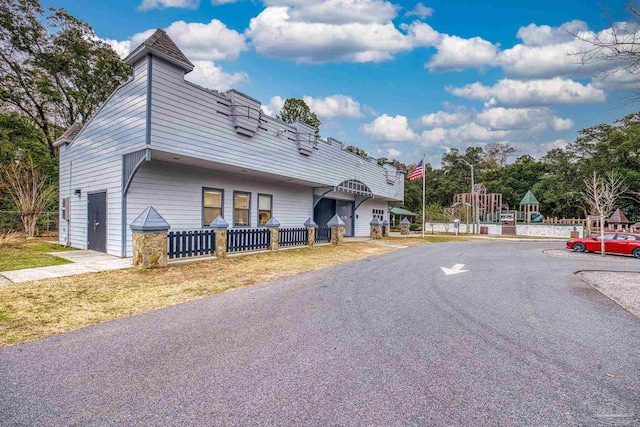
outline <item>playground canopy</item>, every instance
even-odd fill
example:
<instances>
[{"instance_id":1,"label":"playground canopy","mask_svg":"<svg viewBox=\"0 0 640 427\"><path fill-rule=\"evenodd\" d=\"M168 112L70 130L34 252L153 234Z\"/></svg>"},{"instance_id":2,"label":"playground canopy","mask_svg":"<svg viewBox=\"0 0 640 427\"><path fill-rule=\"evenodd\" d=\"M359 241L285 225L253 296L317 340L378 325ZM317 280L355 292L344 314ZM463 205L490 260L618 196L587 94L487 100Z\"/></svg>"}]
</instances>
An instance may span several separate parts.
<instances>
[{"instance_id":1,"label":"playground canopy","mask_svg":"<svg viewBox=\"0 0 640 427\"><path fill-rule=\"evenodd\" d=\"M522 205L537 205L540 203L530 189L527 192L519 204Z\"/></svg>"}]
</instances>

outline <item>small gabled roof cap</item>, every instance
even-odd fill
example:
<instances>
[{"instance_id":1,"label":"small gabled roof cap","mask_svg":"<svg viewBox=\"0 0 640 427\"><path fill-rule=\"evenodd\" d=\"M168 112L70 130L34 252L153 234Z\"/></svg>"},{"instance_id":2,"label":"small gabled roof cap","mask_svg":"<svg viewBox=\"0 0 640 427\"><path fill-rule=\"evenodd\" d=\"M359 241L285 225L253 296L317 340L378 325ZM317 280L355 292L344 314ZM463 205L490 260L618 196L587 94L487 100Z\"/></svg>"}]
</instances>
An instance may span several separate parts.
<instances>
[{"instance_id":1,"label":"small gabled roof cap","mask_svg":"<svg viewBox=\"0 0 640 427\"><path fill-rule=\"evenodd\" d=\"M328 221L327 226L330 227L345 227L345 223L340 217L337 213Z\"/></svg>"},{"instance_id":2,"label":"small gabled roof cap","mask_svg":"<svg viewBox=\"0 0 640 427\"><path fill-rule=\"evenodd\" d=\"M388 226L389 224L388 220L386 219L382 221L382 225L384 226Z\"/></svg>"},{"instance_id":3,"label":"small gabled roof cap","mask_svg":"<svg viewBox=\"0 0 640 427\"><path fill-rule=\"evenodd\" d=\"M122 61L132 66L142 57L149 53L154 54L173 63L188 72L193 71L194 65L183 53L163 29L157 29L154 33L143 42Z\"/></svg>"},{"instance_id":4,"label":"small gabled roof cap","mask_svg":"<svg viewBox=\"0 0 640 427\"><path fill-rule=\"evenodd\" d=\"M210 227L214 229L226 229L229 227L229 223L221 216L220 215L217 217L211 222Z\"/></svg>"},{"instance_id":5,"label":"small gabled roof cap","mask_svg":"<svg viewBox=\"0 0 640 427\"><path fill-rule=\"evenodd\" d=\"M304 225L306 227L317 227L317 225L310 216L305 222Z\"/></svg>"},{"instance_id":6,"label":"small gabled roof cap","mask_svg":"<svg viewBox=\"0 0 640 427\"><path fill-rule=\"evenodd\" d=\"M271 217L265 224L264 226L268 228L276 228L280 227L280 223L275 217Z\"/></svg>"},{"instance_id":7,"label":"small gabled roof cap","mask_svg":"<svg viewBox=\"0 0 640 427\"><path fill-rule=\"evenodd\" d=\"M130 225L131 230L144 232L163 231L167 231L170 227L169 223L151 206L148 206Z\"/></svg>"},{"instance_id":8,"label":"small gabled roof cap","mask_svg":"<svg viewBox=\"0 0 640 427\"><path fill-rule=\"evenodd\" d=\"M66 129L60 137L54 142L54 146L59 146L65 143L71 143L81 131L84 126L80 123L76 122Z\"/></svg>"},{"instance_id":9,"label":"small gabled roof cap","mask_svg":"<svg viewBox=\"0 0 640 427\"><path fill-rule=\"evenodd\" d=\"M522 205L530 205L539 204L539 202L535 196L529 189L519 204Z\"/></svg>"},{"instance_id":10,"label":"small gabled roof cap","mask_svg":"<svg viewBox=\"0 0 640 427\"><path fill-rule=\"evenodd\" d=\"M609 223L625 224L629 224L630 222L627 217L623 214L619 208L618 208L607 221Z\"/></svg>"},{"instance_id":11,"label":"small gabled roof cap","mask_svg":"<svg viewBox=\"0 0 640 427\"><path fill-rule=\"evenodd\" d=\"M378 226L382 225L382 222L376 217L374 217L370 223L369 225L372 226Z\"/></svg>"},{"instance_id":12,"label":"small gabled roof cap","mask_svg":"<svg viewBox=\"0 0 640 427\"><path fill-rule=\"evenodd\" d=\"M410 225L410 221L405 217L405 219L404 217L400 223L402 225Z\"/></svg>"}]
</instances>

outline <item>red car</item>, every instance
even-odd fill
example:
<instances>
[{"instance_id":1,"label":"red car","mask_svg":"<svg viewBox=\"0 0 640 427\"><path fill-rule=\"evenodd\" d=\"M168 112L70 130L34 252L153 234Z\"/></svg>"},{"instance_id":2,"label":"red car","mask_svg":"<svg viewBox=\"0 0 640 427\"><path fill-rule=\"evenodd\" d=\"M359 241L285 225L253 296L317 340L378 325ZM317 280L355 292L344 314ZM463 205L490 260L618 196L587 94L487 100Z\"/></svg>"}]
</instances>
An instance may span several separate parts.
<instances>
[{"instance_id":1,"label":"red car","mask_svg":"<svg viewBox=\"0 0 640 427\"><path fill-rule=\"evenodd\" d=\"M623 232L607 232L604 234L605 250L606 253L630 254L636 258L640 259L640 234ZM567 243L567 248L579 252L600 252L601 248L601 235L595 237L571 239Z\"/></svg>"}]
</instances>

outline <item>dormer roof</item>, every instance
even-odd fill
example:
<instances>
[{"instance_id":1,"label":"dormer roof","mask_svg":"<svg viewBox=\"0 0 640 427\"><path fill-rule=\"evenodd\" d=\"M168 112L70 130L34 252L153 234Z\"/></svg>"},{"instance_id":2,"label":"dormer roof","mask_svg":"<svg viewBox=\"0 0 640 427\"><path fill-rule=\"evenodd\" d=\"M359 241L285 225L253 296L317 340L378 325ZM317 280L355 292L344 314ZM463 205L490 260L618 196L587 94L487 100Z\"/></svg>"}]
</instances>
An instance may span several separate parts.
<instances>
[{"instance_id":1,"label":"dormer roof","mask_svg":"<svg viewBox=\"0 0 640 427\"><path fill-rule=\"evenodd\" d=\"M71 143L80 132L84 126L80 123L74 123L68 128L64 132L54 143L54 146L59 146L65 143Z\"/></svg>"},{"instance_id":2,"label":"dormer roof","mask_svg":"<svg viewBox=\"0 0 640 427\"><path fill-rule=\"evenodd\" d=\"M148 54L153 54L170 62L178 66L188 73L193 70L194 66L168 35L163 29L157 29L152 35L143 42L123 60L124 62L132 66L142 58Z\"/></svg>"}]
</instances>

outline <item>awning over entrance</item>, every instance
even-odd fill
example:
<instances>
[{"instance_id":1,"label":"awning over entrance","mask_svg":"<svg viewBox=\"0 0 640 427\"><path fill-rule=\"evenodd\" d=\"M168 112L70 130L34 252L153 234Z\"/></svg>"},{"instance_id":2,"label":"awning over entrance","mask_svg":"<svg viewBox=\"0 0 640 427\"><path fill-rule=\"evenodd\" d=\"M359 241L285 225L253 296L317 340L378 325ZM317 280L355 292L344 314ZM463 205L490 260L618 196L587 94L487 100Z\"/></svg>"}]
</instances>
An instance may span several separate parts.
<instances>
[{"instance_id":1,"label":"awning over entrance","mask_svg":"<svg viewBox=\"0 0 640 427\"><path fill-rule=\"evenodd\" d=\"M362 195L366 196L373 197L373 193L368 186L360 181L356 180L347 180L338 185L334 187L333 191L341 191L357 195Z\"/></svg>"}]
</instances>

